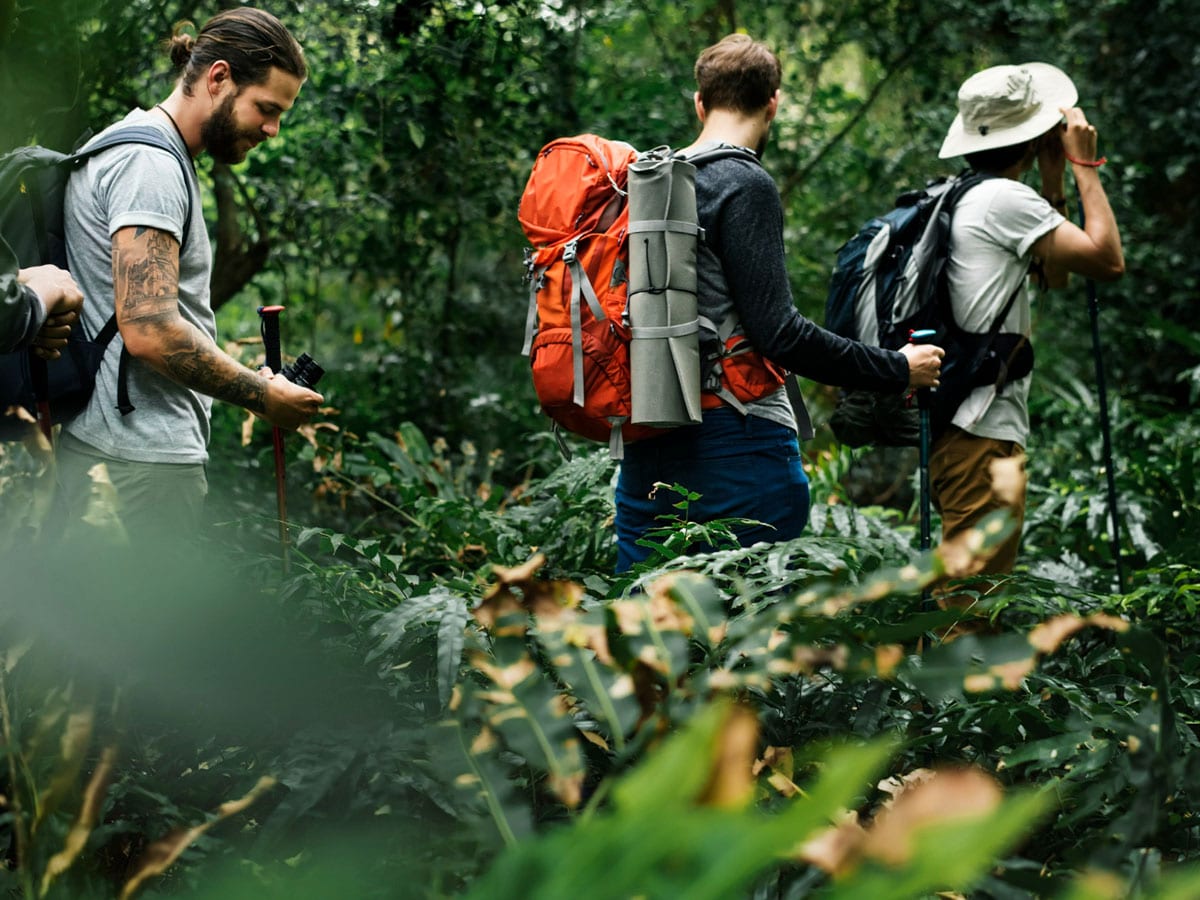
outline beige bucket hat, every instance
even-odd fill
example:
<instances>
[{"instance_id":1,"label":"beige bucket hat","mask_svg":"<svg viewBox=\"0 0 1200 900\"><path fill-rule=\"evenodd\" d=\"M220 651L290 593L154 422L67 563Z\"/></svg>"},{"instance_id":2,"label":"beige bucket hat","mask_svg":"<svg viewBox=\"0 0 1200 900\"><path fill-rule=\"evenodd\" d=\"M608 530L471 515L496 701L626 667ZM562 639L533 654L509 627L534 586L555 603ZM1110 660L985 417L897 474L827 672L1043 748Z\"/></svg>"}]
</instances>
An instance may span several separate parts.
<instances>
[{"instance_id":1,"label":"beige bucket hat","mask_svg":"<svg viewBox=\"0 0 1200 900\"><path fill-rule=\"evenodd\" d=\"M1026 64L994 66L976 73L966 80L958 91L958 114L954 120L939 152L939 158L943 159L1020 143L1045 133L1063 117L1060 109L1073 107L1079 98L1072 80L1059 69L1049 64L1031 62Z\"/></svg>"}]
</instances>

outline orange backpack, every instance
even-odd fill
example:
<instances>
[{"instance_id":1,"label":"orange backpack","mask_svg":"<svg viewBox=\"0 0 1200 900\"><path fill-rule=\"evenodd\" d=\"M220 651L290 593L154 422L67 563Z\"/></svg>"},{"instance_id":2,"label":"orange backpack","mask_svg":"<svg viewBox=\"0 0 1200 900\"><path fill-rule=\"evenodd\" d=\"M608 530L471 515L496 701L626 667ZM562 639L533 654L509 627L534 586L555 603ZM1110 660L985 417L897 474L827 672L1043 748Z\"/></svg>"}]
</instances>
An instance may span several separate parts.
<instances>
[{"instance_id":1,"label":"orange backpack","mask_svg":"<svg viewBox=\"0 0 1200 900\"><path fill-rule=\"evenodd\" d=\"M558 426L589 439L609 443L612 458L620 459L623 443L663 433L661 428L630 423L631 403L629 344L631 337L627 307L628 170L639 154L630 144L586 134L550 141L538 154L519 205L518 218L532 246L525 251L530 297L523 354L530 357L533 383L541 408ZM723 350L703 378L702 408L710 409L727 402L742 410L744 403L762 398L782 386L785 373L754 351L734 321L708 326L716 330ZM706 159L748 151L720 148Z\"/></svg>"}]
</instances>

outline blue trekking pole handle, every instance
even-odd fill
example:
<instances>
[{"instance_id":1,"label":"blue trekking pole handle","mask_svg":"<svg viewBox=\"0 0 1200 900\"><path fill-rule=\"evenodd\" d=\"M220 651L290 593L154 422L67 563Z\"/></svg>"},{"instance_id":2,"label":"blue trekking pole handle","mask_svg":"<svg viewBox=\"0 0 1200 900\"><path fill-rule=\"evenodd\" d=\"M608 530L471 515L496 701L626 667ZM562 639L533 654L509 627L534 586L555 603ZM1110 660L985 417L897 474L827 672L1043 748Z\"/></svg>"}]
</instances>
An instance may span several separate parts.
<instances>
[{"instance_id":1,"label":"blue trekking pole handle","mask_svg":"<svg viewBox=\"0 0 1200 900\"><path fill-rule=\"evenodd\" d=\"M922 388L917 393L920 422L919 465L920 489L920 548L923 551L931 548L931 518L929 473L931 428L930 417L931 396L932 388ZM929 329L914 331L910 336L910 344L924 344L932 342L936 335L936 331Z\"/></svg>"}]
</instances>

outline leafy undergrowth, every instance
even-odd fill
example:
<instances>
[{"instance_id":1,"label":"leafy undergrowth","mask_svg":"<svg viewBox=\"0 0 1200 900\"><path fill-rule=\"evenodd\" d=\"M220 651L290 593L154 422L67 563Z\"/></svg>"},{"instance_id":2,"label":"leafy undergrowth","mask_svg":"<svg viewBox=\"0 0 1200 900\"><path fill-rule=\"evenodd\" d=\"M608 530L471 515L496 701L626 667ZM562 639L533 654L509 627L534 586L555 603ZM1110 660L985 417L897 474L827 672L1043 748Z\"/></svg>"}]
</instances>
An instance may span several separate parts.
<instances>
[{"instance_id":1,"label":"leafy undergrowth","mask_svg":"<svg viewBox=\"0 0 1200 900\"><path fill-rule=\"evenodd\" d=\"M916 555L911 517L890 510L819 504L805 538L742 550L728 542L720 523L701 530L685 522L688 492L679 488L679 517L651 536L652 561L624 577L611 575L611 463L596 451L507 490L491 483L497 460L431 443L411 424L391 435L333 436L300 455L321 505L342 528L294 526L288 575L267 550L275 526L266 516L232 519L200 548L75 547L69 572L9 535L12 598L1 613L4 748L1 888L14 897L208 896L219 897L924 897L1190 897L1199 894L1200 668L1196 605L1200 574L1180 548L1197 523L1192 425L1141 420L1134 428L1159 430L1122 464L1127 589L1114 593L1095 464L1064 462L1085 441L1068 426L1031 463L1028 566L997 583L969 579L972 566L1010 527L993 518L955 545ZM39 497L37 454L13 448L6 490ZM922 594L946 575L967 578L956 590L968 607L944 612ZM686 556L697 538L718 549Z\"/></svg>"}]
</instances>

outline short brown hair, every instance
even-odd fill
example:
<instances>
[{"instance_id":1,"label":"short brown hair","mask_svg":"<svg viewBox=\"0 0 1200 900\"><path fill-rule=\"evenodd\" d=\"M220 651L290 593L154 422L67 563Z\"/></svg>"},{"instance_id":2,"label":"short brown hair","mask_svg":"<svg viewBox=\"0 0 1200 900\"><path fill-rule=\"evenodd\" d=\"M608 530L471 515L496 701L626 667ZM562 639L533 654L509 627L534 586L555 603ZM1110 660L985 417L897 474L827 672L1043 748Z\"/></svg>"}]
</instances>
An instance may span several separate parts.
<instances>
[{"instance_id":1,"label":"short brown hair","mask_svg":"<svg viewBox=\"0 0 1200 900\"><path fill-rule=\"evenodd\" d=\"M269 13L248 6L222 11L206 23L195 37L188 33L193 24L185 21L177 25L167 47L173 64L180 73L185 94L191 96L193 83L214 61L223 60L229 62L231 78L238 87L261 84L268 79L274 67L303 80L307 77L307 67L301 47L279 20Z\"/></svg>"},{"instance_id":2,"label":"short brown hair","mask_svg":"<svg viewBox=\"0 0 1200 900\"><path fill-rule=\"evenodd\" d=\"M703 51L696 61L694 73L701 100L706 109L724 108L744 113L751 113L766 107L781 85L781 67L778 58L770 48L744 34L737 33L728 36Z\"/></svg>"}]
</instances>

